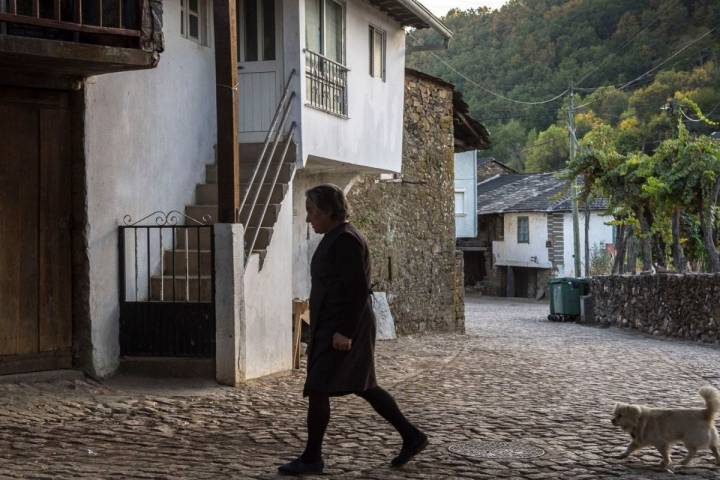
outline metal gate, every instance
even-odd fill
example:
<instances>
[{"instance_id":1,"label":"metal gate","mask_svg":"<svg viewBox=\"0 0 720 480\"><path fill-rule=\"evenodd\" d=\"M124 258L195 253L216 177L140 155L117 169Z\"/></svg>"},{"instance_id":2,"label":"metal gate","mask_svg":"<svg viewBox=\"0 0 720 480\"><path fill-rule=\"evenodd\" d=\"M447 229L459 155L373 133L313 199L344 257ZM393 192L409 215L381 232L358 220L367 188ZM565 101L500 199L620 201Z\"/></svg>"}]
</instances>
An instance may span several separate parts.
<instances>
[{"instance_id":1,"label":"metal gate","mask_svg":"<svg viewBox=\"0 0 720 480\"><path fill-rule=\"evenodd\" d=\"M121 356L215 357L215 315L214 234L210 219L196 220L176 211L165 213L158 210L134 223L129 215L124 218L123 225L119 227L120 336Z\"/></svg>"}]
</instances>

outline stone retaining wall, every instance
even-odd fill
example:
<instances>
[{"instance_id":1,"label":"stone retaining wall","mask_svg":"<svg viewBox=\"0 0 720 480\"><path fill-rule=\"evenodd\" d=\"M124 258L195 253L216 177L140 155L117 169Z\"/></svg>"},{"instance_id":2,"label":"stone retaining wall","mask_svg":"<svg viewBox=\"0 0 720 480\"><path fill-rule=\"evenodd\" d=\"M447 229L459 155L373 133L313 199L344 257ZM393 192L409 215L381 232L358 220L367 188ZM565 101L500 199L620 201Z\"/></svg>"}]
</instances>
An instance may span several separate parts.
<instances>
[{"instance_id":1,"label":"stone retaining wall","mask_svg":"<svg viewBox=\"0 0 720 480\"><path fill-rule=\"evenodd\" d=\"M649 334L667 336L710 343L720 343L720 274L659 274L657 275L616 276L596 277L591 280L591 293L593 298L595 323L636 329Z\"/></svg>"}]
</instances>

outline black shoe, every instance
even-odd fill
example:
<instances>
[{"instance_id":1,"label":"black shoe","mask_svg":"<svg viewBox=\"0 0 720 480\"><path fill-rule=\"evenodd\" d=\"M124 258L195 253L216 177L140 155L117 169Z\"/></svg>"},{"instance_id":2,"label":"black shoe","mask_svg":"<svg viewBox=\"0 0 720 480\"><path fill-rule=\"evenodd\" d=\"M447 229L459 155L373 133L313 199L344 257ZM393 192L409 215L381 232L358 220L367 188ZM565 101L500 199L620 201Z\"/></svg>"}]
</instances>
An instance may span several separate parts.
<instances>
[{"instance_id":1,"label":"black shoe","mask_svg":"<svg viewBox=\"0 0 720 480\"><path fill-rule=\"evenodd\" d=\"M316 462L308 463L304 462L299 458L279 467L278 468L278 473L282 475L292 475L294 476L308 474L322 474L324 467L324 462L320 460Z\"/></svg>"},{"instance_id":2,"label":"black shoe","mask_svg":"<svg viewBox=\"0 0 720 480\"><path fill-rule=\"evenodd\" d=\"M428 445L428 439L426 435L421 432L418 437L406 446L405 442L398 456L391 461L391 467L401 467L407 463L416 455L423 451Z\"/></svg>"}]
</instances>

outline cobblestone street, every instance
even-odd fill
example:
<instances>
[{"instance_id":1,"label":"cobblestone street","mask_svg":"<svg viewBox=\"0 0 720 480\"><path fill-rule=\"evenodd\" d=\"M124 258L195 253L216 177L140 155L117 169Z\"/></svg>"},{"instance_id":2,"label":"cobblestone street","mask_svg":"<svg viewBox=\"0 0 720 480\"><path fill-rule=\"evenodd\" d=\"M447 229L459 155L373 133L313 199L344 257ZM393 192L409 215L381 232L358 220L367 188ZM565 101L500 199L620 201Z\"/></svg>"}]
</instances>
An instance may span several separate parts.
<instances>
[{"instance_id":1,"label":"cobblestone street","mask_svg":"<svg viewBox=\"0 0 720 480\"><path fill-rule=\"evenodd\" d=\"M702 452L690 468L677 467L674 474L657 470L658 454L649 448L624 461L611 459L629 443L629 436L610 424L614 402L626 401L668 406L702 406L697 390L708 382L720 387L720 349L678 341L657 339L624 331L546 322L547 303L467 298L467 334L403 338L378 344L378 379L398 400L410 419L429 433L432 445L415 461L398 471L386 466L399 447L399 439L359 397L333 399L333 413L325 448L326 478L405 479L431 478L588 479L720 478L720 470L708 452ZM238 390L207 385L175 390L160 383L132 389L118 380L104 385L80 379L28 384L0 384L0 478L148 478L179 479L274 478L277 465L298 455L303 449L305 401L301 394L303 371L257 380ZM524 459L472 459L449 452L448 445L465 441L523 441L546 452L542 456ZM674 459L680 461L680 448L676 449Z\"/></svg>"}]
</instances>

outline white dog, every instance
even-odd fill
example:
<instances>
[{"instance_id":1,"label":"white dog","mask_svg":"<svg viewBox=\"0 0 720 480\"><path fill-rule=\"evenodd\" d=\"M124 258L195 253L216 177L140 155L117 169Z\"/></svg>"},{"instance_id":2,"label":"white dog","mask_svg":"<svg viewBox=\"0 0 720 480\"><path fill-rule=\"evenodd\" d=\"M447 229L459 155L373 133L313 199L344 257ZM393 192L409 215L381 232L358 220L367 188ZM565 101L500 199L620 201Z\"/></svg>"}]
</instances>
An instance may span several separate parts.
<instances>
[{"instance_id":1,"label":"white dog","mask_svg":"<svg viewBox=\"0 0 720 480\"><path fill-rule=\"evenodd\" d=\"M715 458L716 464L720 466L720 441L714 422L717 415L720 411L720 391L710 386L706 386L700 389L699 393L706 403L706 409L674 409L652 408L638 405L618 404L615 408L612 424L618 426L631 435L632 439L625 452L617 457L623 459L639 449L648 446L655 446L662 456L661 467L666 468L671 464L670 451L674 443L683 442L688 452L681 465L687 465L695 455L699 449L710 448Z\"/></svg>"}]
</instances>

